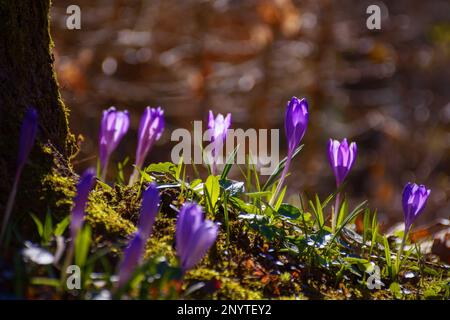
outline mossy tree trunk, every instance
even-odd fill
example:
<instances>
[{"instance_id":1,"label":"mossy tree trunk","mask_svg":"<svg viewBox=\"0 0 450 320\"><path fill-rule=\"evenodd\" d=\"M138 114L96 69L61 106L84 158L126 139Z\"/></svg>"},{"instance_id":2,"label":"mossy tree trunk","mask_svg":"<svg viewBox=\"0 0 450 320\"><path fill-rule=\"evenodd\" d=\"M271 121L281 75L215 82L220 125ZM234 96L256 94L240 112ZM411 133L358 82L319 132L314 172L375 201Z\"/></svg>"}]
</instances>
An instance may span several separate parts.
<instances>
[{"instance_id":1,"label":"mossy tree trunk","mask_svg":"<svg viewBox=\"0 0 450 320\"><path fill-rule=\"evenodd\" d=\"M25 232L29 223L28 212L42 217L47 211L61 204L65 205L65 212L70 204L70 195L72 188L69 182L72 175L69 163L70 157L74 154L76 147L73 136L69 133L66 108L61 100L53 68L52 42L49 31L49 18L50 0L0 0L0 219L3 214L8 195L12 185L19 145L18 144L21 124L25 109L32 105L38 112L39 120L37 141L22 174L12 217L18 231Z\"/></svg>"}]
</instances>

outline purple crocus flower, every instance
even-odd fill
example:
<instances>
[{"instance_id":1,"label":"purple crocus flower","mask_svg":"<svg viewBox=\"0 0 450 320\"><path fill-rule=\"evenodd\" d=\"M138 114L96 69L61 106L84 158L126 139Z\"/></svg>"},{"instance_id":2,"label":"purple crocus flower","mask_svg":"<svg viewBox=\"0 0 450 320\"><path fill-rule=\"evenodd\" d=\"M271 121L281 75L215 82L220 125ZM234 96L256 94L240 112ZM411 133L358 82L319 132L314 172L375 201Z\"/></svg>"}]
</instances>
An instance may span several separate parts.
<instances>
[{"instance_id":1,"label":"purple crocus flower","mask_svg":"<svg viewBox=\"0 0 450 320\"><path fill-rule=\"evenodd\" d=\"M82 226L85 214L85 210L88 199L89 194L93 186L95 179L95 170L92 168L88 168L82 175L77 185L77 193L73 200L74 204L71 215L71 221L70 228L72 240L75 241L79 231Z\"/></svg>"},{"instance_id":2,"label":"purple crocus flower","mask_svg":"<svg viewBox=\"0 0 450 320\"><path fill-rule=\"evenodd\" d=\"M285 117L285 131L288 142L288 154L292 155L300 143L301 140L305 134L307 128L309 117L308 104L306 98L300 99L294 97L288 102Z\"/></svg>"},{"instance_id":3,"label":"purple crocus flower","mask_svg":"<svg viewBox=\"0 0 450 320\"><path fill-rule=\"evenodd\" d=\"M110 156L117 147L119 143L128 130L129 126L129 116L128 111L117 111L115 107L111 107L103 112L103 115L101 123L100 136L99 134L100 152L100 161L101 175L103 181L105 178Z\"/></svg>"},{"instance_id":4,"label":"purple crocus flower","mask_svg":"<svg viewBox=\"0 0 450 320\"><path fill-rule=\"evenodd\" d=\"M296 97L292 97L290 101L288 102L285 115L285 132L288 143L288 151L286 163L277 186L277 188L270 201L270 205L273 205L281 191L292 160L293 155L296 149L299 145L306 132L309 118L309 113L307 100L305 98L299 99Z\"/></svg>"},{"instance_id":5,"label":"purple crocus flower","mask_svg":"<svg viewBox=\"0 0 450 320\"><path fill-rule=\"evenodd\" d=\"M338 188L345 179L350 171L356 159L357 153L357 145L353 141L349 146L347 139L345 138L340 142L336 140L330 139L328 143L328 156L330 165L333 170L336 180L336 184ZM336 195L335 205L332 214L332 230L334 231L336 227L338 213L340 209L340 191Z\"/></svg>"},{"instance_id":6,"label":"purple crocus flower","mask_svg":"<svg viewBox=\"0 0 450 320\"><path fill-rule=\"evenodd\" d=\"M130 279L137 266L139 266L142 260L145 248L147 238L143 237L139 231L134 236L129 245L125 251L122 261L119 267L118 279L118 287L120 288L124 286Z\"/></svg>"},{"instance_id":7,"label":"purple crocus flower","mask_svg":"<svg viewBox=\"0 0 450 320\"><path fill-rule=\"evenodd\" d=\"M402 197L402 202L404 215L405 225L405 234L410 229L412 224L423 211L425 207L428 198L430 194L431 190L426 188L424 185L418 185L414 183L407 183L403 190Z\"/></svg>"},{"instance_id":8,"label":"purple crocus flower","mask_svg":"<svg viewBox=\"0 0 450 320\"><path fill-rule=\"evenodd\" d=\"M146 243L151 234L153 225L156 217L159 211L160 199L159 192L155 183L151 183L144 192L142 197L143 197L141 208L139 224L138 230L131 241L128 247L125 251L123 259L119 269L119 287L122 287L130 278L136 268L141 262L143 256Z\"/></svg>"},{"instance_id":9,"label":"purple crocus flower","mask_svg":"<svg viewBox=\"0 0 450 320\"><path fill-rule=\"evenodd\" d=\"M4 214L2 224L0 235L0 244L5 234L7 225L12 211L14 202L16 197L19 180L24 166L34 145L36 137L38 126L38 115L35 109L30 107L26 111L23 120L20 133L19 148L18 154L17 165L13 183Z\"/></svg>"},{"instance_id":10,"label":"purple crocus flower","mask_svg":"<svg viewBox=\"0 0 450 320\"><path fill-rule=\"evenodd\" d=\"M402 203L405 223L405 227L403 236L398 254L397 264L397 269L399 271L402 260L401 258L403 253L408 233L411 227L414 222L423 211L425 207L428 198L432 190L426 188L424 185L418 185L414 183L407 183L403 190L402 197Z\"/></svg>"},{"instance_id":11,"label":"purple crocus flower","mask_svg":"<svg viewBox=\"0 0 450 320\"><path fill-rule=\"evenodd\" d=\"M159 192L155 183L151 183L143 193L142 199L143 198L141 207L139 225L139 231L142 236L145 239L149 237L151 233L154 222L159 211L160 201L161 201L160 197Z\"/></svg>"},{"instance_id":12,"label":"purple crocus flower","mask_svg":"<svg viewBox=\"0 0 450 320\"><path fill-rule=\"evenodd\" d=\"M201 260L216 240L218 232L218 226L210 220L205 220L203 213L202 208L195 203L185 203L180 211L176 227L176 249L180 262L183 273L192 268L201 261Z\"/></svg>"},{"instance_id":13,"label":"purple crocus flower","mask_svg":"<svg viewBox=\"0 0 450 320\"><path fill-rule=\"evenodd\" d=\"M143 116L141 117L139 129L138 134L138 144L136 152L136 161L135 165L136 167L130 179L130 185L134 183L137 178L138 174L138 170L144 165L145 159L156 141L160 139L165 128L164 112L161 107L155 108L146 107Z\"/></svg>"},{"instance_id":14,"label":"purple crocus flower","mask_svg":"<svg viewBox=\"0 0 450 320\"><path fill-rule=\"evenodd\" d=\"M231 125L231 115L232 114L228 113L225 118L220 112L215 118L213 113L210 109L208 120L208 128L210 132L211 140L213 144L213 148L211 152L211 159L212 163L211 170L213 175L215 175L217 170L217 163L218 151L222 148L227 136L227 132Z\"/></svg>"},{"instance_id":15,"label":"purple crocus flower","mask_svg":"<svg viewBox=\"0 0 450 320\"><path fill-rule=\"evenodd\" d=\"M333 170L336 179L336 183L338 187L340 186L347 176L355 162L357 154L357 145L353 142L349 145L345 137L341 143L336 140L330 139L328 143L328 156L330 165Z\"/></svg>"}]
</instances>

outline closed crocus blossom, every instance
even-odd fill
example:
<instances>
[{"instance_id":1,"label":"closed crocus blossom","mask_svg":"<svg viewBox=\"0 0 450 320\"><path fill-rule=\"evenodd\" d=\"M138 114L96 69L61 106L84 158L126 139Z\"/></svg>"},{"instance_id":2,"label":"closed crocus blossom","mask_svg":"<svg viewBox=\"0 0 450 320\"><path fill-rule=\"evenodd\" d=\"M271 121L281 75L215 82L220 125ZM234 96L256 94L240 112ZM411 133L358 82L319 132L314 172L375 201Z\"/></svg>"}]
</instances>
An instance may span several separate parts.
<instances>
[{"instance_id":1,"label":"closed crocus blossom","mask_svg":"<svg viewBox=\"0 0 450 320\"><path fill-rule=\"evenodd\" d=\"M288 154L292 155L296 149L299 145L306 132L309 118L309 113L307 100L305 98L299 99L296 97L294 97L288 102L285 117L285 131L288 143Z\"/></svg>"},{"instance_id":2,"label":"closed crocus blossom","mask_svg":"<svg viewBox=\"0 0 450 320\"><path fill-rule=\"evenodd\" d=\"M82 226L85 214L85 210L88 199L89 194L93 186L95 179L95 170L92 168L88 168L82 175L77 185L76 195L73 201L74 204L71 215L71 222L70 226L71 234L73 241L75 241L77 235Z\"/></svg>"},{"instance_id":3,"label":"closed crocus blossom","mask_svg":"<svg viewBox=\"0 0 450 320\"><path fill-rule=\"evenodd\" d=\"M129 281L135 270L140 264L142 260L144 252L147 239L138 231L134 236L125 250L123 258L119 266L118 281L118 287L121 288Z\"/></svg>"},{"instance_id":4,"label":"closed crocus blossom","mask_svg":"<svg viewBox=\"0 0 450 320\"><path fill-rule=\"evenodd\" d=\"M150 236L154 222L159 211L160 201L161 201L159 193L155 183L151 183L143 193L142 198L142 202L140 214L139 226L139 230L140 234L142 234L144 238L148 238Z\"/></svg>"},{"instance_id":5,"label":"closed crocus blossom","mask_svg":"<svg viewBox=\"0 0 450 320\"><path fill-rule=\"evenodd\" d=\"M36 137L38 125L38 116L37 111L33 108L28 108L25 112L21 128L20 135L18 157L17 162L17 166L10 194L8 200L3 218L0 235L0 244L5 234L7 225L10 217L17 192L18 185L23 168L34 145Z\"/></svg>"},{"instance_id":6,"label":"closed crocus blossom","mask_svg":"<svg viewBox=\"0 0 450 320\"><path fill-rule=\"evenodd\" d=\"M337 187L339 187L345 179L350 171L355 162L357 154L357 145L353 141L349 146L347 139L345 138L340 142L336 140L330 139L328 143L328 156L330 165L334 173ZM340 209L340 191L336 195L335 206L332 215L332 230L334 231L336 227L338 213Z\"/></svg>"},{"instance_id":7,"label":"closed crocus blossom","mask_svg":"<svg viewBox=\"0 0 450 320\"><path fill-rule=\"evenodd\" d=\"M328 156L330 165L335 175L336 181L337 186L341 185L347 176L355 162L357 154L357 145L353 141L349 146L347 139L344 138L342 142L336 140L330 139L328 143Z\"/></svg>"},{"instance_id":8,"label":"closed crocus blossom","mask_svg":"<svg viewBox=\"0 0 450 320\"><path fill-rule=\"evenodd\" d=\"M216 240L218 232L218 226L210 220L205 220L202 208L195 203L185 203L180 211L176 227L176 249L180 262L183 273L192 268L199 263Z\"/></svg>"},{"instance_id":9,"label":"closed crocus blossom","mask_svg":"<svg viewBox=\"0 0 450 320\"><path fill-rule=\"evenodd\" d=\"M413 223L423 211L425 207L426 203L431 192L431 190L426 188L424 185L418 185L414 183L407 183L403 190L402 197L402 203L404 216L405 226L404 232L396 262L397 262L397 270L399 270L402 262L402 256L407 237Z\"/></svg>"},{"instance_id":10,"label":"closed crocus blossom","mask_svg":"<svg viewBox=\"0 0 450 320\"><path fill-rule=\"evenodd\" d=\"M412 225L417 218L423 211L425 207L428 198L430 194L431 190L426 188L424 185L418 185L414 183L408 183L404 188L402 196L402 202L404 215L405 225L405 232L409 231Z\"/></svg>"},{"instance_id":11,"label":"closed crocus blossom","mask_svg":"<svg viewBox=\"0 0 450 320\"><path fill-rule=\"evenodd\" d=\"M136 160L135 165L136 167L130 179L130 185L135 182L138 176L138 169L142 168L143 165L148 154L156 141L158 141L161 137L165 128L164 111L160 107L154 108L146 107L143 116L141 117L139 129L138 134L138 145L136 151Z\"/></svg>"},{"instance_id":12,"label":"closed crocus blossom","mask_svg":"<svg viewBox=\"0 0 450 320\"><path fill-rule=\"evenodd\" d=\"M304 98L299 100L297 97L293 97L287 104L285 116L285 132L288 143L288 152L285 165L276 189L269 203L273 205L277 199L279 194L281 191L293 157L296 149L299 145L306 132L309 118L309 113L307 100Z\"/></svg>"},{"instance_id":13,"label":"closed crocus blossom","mask_svg":"<svg viewBox=\"0 0 450 320\"><path fill-rule=\"evenodd\" d=\"M103 115L101 123L100 133L99 137L100 151L100 166L102 174L101 175L103 181L106 176L107 169L110 157L112 153L117 147L120 142L128 130L130 121L128 111L117 111L115 107L111 107L107 110L103 111Z\"/></svg>"},{"instance_id":14,"label":"closed crocus blossom","mask_svg":"<svg viewBox=\"0 0 450 320\"><path fill-rule=\"evenodd\" d=\"M211 166L212 174L215 175L217 170L217 158L219 154L219 150L222 148L227 136L227 132L231 125L231 115L232 114L228 113L225 118L220 112L215 118L212 111L209 111L208 122L208 130L210 130L211 143L213 143L213 147L211 152L211 156L212 164Z\"/></svg>"}]
</instances>

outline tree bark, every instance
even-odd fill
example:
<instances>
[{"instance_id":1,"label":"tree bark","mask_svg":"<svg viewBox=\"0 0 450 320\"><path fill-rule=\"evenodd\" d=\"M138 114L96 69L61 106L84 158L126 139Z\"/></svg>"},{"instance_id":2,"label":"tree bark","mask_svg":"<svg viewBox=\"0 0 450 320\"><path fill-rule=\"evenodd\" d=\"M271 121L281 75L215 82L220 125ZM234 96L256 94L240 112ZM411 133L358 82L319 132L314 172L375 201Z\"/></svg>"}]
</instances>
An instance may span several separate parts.
<instances>
[{"instance_id":1,"label":"tree bark","mask_svg":"<svg viewBox=\"0 0 450 320\"><path fill-rule=\"evenodd\" d=\"M72 188L68 182L72 174L69 161L76 150L75 140L68 127L68 111L61 99L53 67L52 42L49 31L49 18L50 0L0 0L0 219L3 214L8 195L13 181L19 144L20 127L25 110L31 106L37 110L39 119L37 140L22 174L12 217L16 224L24 216L31 212L43 216L61 200L65 205L65 211L70 204L70 193Z\"/></svg>"}]
</instances>

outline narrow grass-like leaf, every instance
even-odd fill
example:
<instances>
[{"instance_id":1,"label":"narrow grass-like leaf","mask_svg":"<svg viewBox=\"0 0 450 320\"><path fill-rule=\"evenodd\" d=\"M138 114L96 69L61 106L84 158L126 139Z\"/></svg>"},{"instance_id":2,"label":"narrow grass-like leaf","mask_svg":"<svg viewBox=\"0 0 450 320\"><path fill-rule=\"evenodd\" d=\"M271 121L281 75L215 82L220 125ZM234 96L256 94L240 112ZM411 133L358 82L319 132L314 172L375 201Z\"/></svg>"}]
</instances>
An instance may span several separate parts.
<instances>
[{"instance_id":1,"label":"narrow grass-like leaf","mask_svg":"<svg viewBox=\"0 0 450 320\"><path fill-rule=\"evenodd\" d=\"M43 236L43 232L44 228L42 223L39 219L38 217L33 214L30 214L30 216L31 216L33 220L36 225L39 236L41 237Z\"/></svg>"},{"instance_id":2,"label":"narrow grass-like leaf","mask_svg":"<svg viewBox=\"0 0 450 320\"><path fill-rule=\"evenodd\" d=\"M63 220L58 223L55 228L54 233L55 236L61 236L64 232L70 223L70 216L66 216Z\"/></svg>"},{"instance_id":3,"label":"narrow grass-like leaf","mask_svg":"<svg viewBox=\"0 0 450 320\"><path fill-rule=\"evenodd\" d=\"M280 161L280 162L273 172L264 185L262 189L264 191L268 190L276 181L283 170L287 161L287 157ZM304 145L300 145L294 152L292 158L293 160L297 154L301 151Z\"/></svg>"},{"instance_id":4,"label":"narrow grass-like leaf","mask_svg":"<svg viewBox=\"0 0 450 320\"><path fill-rule=\"evenodd\" d=\"M241 145L237 145L233 152L228 156L226 163L222 172L221 179L221 180L225 180L227 177L231 169L238 150L240 146Z\"/></svg>"}]
</instances>

